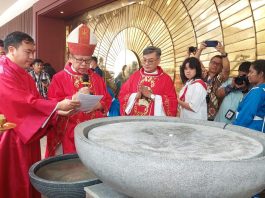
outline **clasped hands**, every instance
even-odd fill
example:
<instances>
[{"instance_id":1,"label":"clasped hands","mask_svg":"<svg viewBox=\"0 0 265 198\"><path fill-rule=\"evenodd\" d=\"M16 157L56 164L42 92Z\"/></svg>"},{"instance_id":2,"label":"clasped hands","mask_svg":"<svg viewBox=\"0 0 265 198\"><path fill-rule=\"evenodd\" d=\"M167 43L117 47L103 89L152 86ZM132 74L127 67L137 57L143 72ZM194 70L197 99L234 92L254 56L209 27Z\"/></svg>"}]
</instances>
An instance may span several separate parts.
<instances>
[{"instance_id":1,"label":"clasped hands","mask_svg":"<svg viewBox=\"0 0 265 198\"><path fill-rule=\"evenodd\" d=\"M149 98L150 100L152 92L152 91L150 87L145 86L141 86L137 93L136 98L136 99L145 98Z\"/></svg>"}]
</instances>

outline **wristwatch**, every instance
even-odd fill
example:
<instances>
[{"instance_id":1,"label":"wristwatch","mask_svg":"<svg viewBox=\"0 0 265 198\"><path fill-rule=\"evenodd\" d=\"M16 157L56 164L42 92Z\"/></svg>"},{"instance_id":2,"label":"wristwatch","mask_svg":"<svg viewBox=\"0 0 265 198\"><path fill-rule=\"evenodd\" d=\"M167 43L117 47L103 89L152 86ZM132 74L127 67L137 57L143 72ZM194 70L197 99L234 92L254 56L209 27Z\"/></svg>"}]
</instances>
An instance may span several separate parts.
<instances>
[{"instance_id":1,"label":"wristwatch","mask_svg":"<svg viewBox=\"0 0 265 198\"><path fill-rule=\"evenodd\" d=\"M224 53L226 52L222 53L221 52L221 57L223 57L224 58L228 56L228 53Z\"/></svg>"},{"instance_id":2,"label":"wristwatch","mask_svg":"<svg viewBox=\"0 0 265 198\"><path fill-rule=\"evenodd\" d=\"M155 95L153 94L152 93L150 97L153 101L155 99Z\"/></svg>"}]
</instances>

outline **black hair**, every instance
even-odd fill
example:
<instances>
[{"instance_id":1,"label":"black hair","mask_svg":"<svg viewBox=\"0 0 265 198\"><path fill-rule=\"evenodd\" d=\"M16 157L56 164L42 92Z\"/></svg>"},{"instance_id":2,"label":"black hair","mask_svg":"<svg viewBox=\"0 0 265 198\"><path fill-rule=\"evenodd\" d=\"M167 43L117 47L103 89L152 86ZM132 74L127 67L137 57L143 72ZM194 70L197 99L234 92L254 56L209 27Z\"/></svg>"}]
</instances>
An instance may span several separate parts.
<instances>
[{"instance_id":1,"label":"black hair","mask_svg":"<svg viewBox=\"0 0 265 198\"><path fill-rule=\"evenodd\" d=\"M49 63L47 62L42 65L45 67L51 67L53 66Z\"/></svg>"},{"instance_id":2,"label":"black hair","mask_svg":"<svg viewBox=\"0 0 265 198\"><path fill-rule=\"evenodd\" d=\"M34 41L32 37L27 34L23 32L22 32L17 31L13 32L7 35L4 41L4 47L6 52L8 52L8 47L12 46L16 48L17 48L21 45L23 41L27 43L31 43L34 44Z\"/></svg>"},{"instance_id":3,"label":"black hair","mask_svg":"<svg viewBox=\"0 0 265 198\"><path fill-rule=\"evenodd\" d=\"M157 47L151 46L146 47L143 51L143 55L151 54L151 53L155 52L157 57L160 58L161 54L161 49Z\"/></svg>"},{"instance_id":4,"label":"black hair","mask_svg":"<svg viewBox=\"0 0 265 198\"><path fill-rule=\"evenodd\" d=\"M212 61L212 59L216 58L220 58L222 60L223 57L220 55L216 55L214 56L209 60Z\"/></svg>"},{"instance_id":5,"label":"black hair","mask_svg":"<svg viewBox=\"0 0 265 198\"><path fill-rule=\"evenodd\" d=\"M3 40L0 39L0 47L4 47L4 43Z\"/></svg>"},{"instance_id":6,"label":"black hair","mask_svg":"<svg viewBox=\"0 0 265 198\"><path fill-rule=\"evenodd\" d=\"M186 59L185 59L183 63L180 68L180 75L183 83L187 83L186 82L188 79L185 75L184 71L187 63L189 63L189 67L196 70L196 74L193 79L201 79L202 77L202 70L200 61L196 58L194 57L190 57Z\"/></svg>"},{"instance_id":7,"label":"black hair","mask_svg":"<svg viewBox=\"0 0 265 198\"><path fill-rule=\"evenodd\" d=\"M259 59L261 60L257 60L251 63L251 65L254 69L255 70L257 71L257 74L261 74L259 73L263 72L263 77L265 80L265 60L263 59Z\"/></svg>"},{"instance_id":8,"label":"black hair","mask_svg":"<svg viewBox=\"0 0 265 198\"><path fill-rule=\"evenodd\" d=\"M34 59L32 63L33 66L35 63L45 63L40 59Z\"/></svg>"},{"instance_id":9,"label":"black hair","mask_svg":"<svg viewBox=\"0 0 265 198\"><path fill-rule=\"evenodd\" d=\"M98 61L97 57L93 56L92 55L91 60L92 60L96 62L97 64L98 62Z\"/></svg>"},{"instance_id":10,"label":"black hair","mask_svg":"<svg viewBox=\"0 0 265 198\"><path fill-rule=\"evenodd\" d=\"M249 69L251 65L251 62L247 61L243 62L239 65L238 71L240 71L244 72L249 73Z\"/></svg>"},{"instance_id":11,"label":"black hair","mask_svg":"<svg viewBox=\"0 0 265 198\"><path fill-rule=\"evenodd\" d=\"M45 63L43 64L44 68L44 71L49 74L50 78L52 79L54 75L55 73L56 75L56 71L55 70L50 63Z\"/></svg>"}]
</instances>

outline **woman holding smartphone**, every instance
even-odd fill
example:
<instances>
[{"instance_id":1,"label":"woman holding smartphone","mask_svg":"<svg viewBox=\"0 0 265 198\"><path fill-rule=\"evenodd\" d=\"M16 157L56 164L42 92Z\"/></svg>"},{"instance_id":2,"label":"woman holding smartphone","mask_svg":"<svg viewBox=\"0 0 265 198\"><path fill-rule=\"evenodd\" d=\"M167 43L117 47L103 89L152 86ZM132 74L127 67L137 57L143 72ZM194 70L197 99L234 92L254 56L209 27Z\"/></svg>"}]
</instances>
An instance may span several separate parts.
<instances>
[{"instance_id":1,"label":"woman holding smartphone","mask_svg":"<svg viewBox=\"0 0 265 198\"><path fill-rule=\"evenodd\" d=\"M194 119L207 120L207 108L206 97L207 93L206 88L207 90L206 85L202 79L202 72L201 65L200 61L196 58L194 57L190 57L185 60L182 65L180 69L180 72L183 79L182 79L185 84L185 85L181 90L179 94L179 101L178 99L180 110L180 118L189 118Z\"/></svg>"}]
</instances>

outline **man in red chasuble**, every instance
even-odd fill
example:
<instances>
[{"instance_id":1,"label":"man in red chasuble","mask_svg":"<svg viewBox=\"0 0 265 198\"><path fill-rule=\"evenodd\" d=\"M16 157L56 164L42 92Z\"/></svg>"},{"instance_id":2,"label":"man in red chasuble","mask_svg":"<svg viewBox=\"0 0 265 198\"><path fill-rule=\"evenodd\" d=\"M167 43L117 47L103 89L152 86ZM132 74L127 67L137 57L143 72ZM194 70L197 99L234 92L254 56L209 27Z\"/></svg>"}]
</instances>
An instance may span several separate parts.
<instances>
[{"instance_id":1,"label":"man in red chasuble","mask_svg":"<svg viewBox=\"0 0 265 198\"><path fill-rule=\"evenodd\" d=\"M66 116L58 116L56 125L52 128L53 132L49 133L47 137L47 141L46 156L52 156L61 152L61 146L62 144L63 153L76 153L76 150L74 140L74 127L81 122L97 118L106 117L112 100L107 91L105 83L101 77L90 69L91 57L94 51L96 44L92 33L86 25L82 24L73 30L69 35L67 40L69 48L70 54L68 62L63 70L56 74L54 76L48 90L48 98L53 100L60 101L66 98L76 98L79 92L95 95L103 95L103 98L96 105L92 111L88 112L74 112L70 115ZM83 82L83 75L87 73L87 81L85 85Z\"/></svg>"},{"instance_id":2,"label":"man in red chasuble","mask_svg":"<svg viewBox=\"0 0 265 198\"><path fill-rule=\"evenodd\" d=\"M67 114L67 111L71 112L75 108L80 106L80 102L65 99L60 102L46 100L40 95L32 78L26 70L32 62L34 57L35 48L33 39L28 35L22 32L13 32L8 35L4 41L6 55L0 56L0 114L4 114L8 122L7 125L0 126L0 198L40 198L40 194L31 186L28 173L30 166L41 159L40 146L39 139L46 134L47 130L57 113Z\"/></svg>"},{"instance_id":3,"label":"man in red chasuble","mask_svg":"<svg viewBox=\"0 0 265 198\"><path fill-rule=\"evenodd\" d=\"M143 54L142 68L138 71L133 74L123 85L120 92L119 97L120 103L121 115L148 116L176 116L177 112L177 98L173 82L171 78L165 73L159 65L160 61L161 52L160 48L151 46L144 49Z\"/></svg>"}]
</instances>

